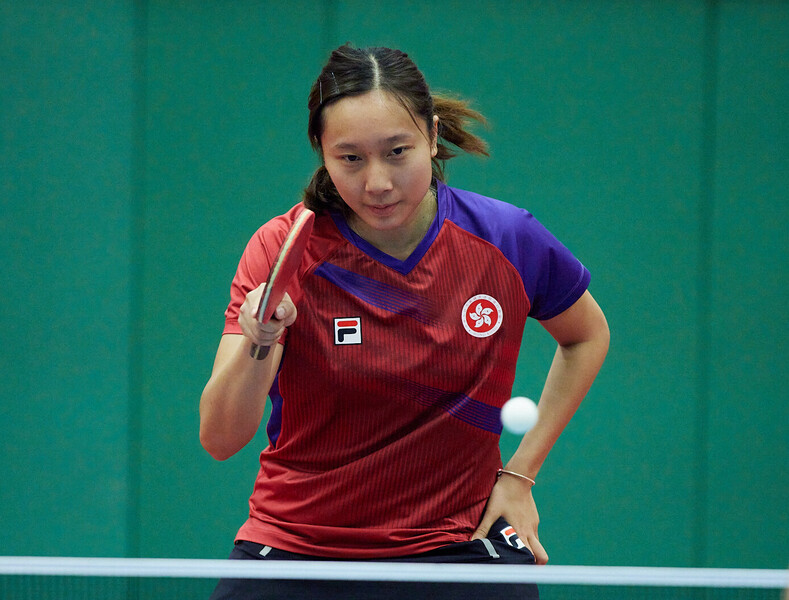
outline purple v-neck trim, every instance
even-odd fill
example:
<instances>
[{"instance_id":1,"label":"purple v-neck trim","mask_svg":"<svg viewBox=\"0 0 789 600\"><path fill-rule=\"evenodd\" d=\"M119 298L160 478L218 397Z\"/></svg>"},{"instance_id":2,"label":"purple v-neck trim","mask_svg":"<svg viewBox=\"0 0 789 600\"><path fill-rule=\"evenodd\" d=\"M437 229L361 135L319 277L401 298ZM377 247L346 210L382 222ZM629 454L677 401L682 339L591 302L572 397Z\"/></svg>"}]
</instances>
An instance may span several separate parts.
<instances>
[{"instance_id":1,"label":"purple v-neck trim","mask_svg":"<svg viewBox=\"0 0 789 600\"><path fill-rule=\"evenodd\" d=\"M440 225L443 221L446 213L445 206L445 185L437 181L437 212L425 235L409 257L404 260L400 260L378 249L354 232L350 227L342 214L336 212L331 214L333 221L343 236L352 244L378 262L404 275L408 274L422 259L436 238L440 230Z\"/></svg>"}]
</instances>

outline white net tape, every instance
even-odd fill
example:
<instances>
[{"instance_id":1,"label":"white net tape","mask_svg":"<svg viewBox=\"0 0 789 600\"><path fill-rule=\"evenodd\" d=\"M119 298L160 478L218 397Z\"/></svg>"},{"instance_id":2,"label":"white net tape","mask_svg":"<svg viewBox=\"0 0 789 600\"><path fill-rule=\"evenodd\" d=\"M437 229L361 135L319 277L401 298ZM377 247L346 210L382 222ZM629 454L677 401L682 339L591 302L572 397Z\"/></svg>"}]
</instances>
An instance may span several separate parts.
<instances>
[{"instance_id":1,"label":"white net tape","mask_svg":"<svg viewBox=\"0 0 789 600\"><path fill-rule=\"evenodd\" d=\"M527 583L573 585L705 587L784 589L789 587L789 570L649 567L575 566L542 566L450 564L326 561L244 561L192 559L82 558L58 557L0 557L0 575L198 578L245 578L268 579L428 582L494 583Z\"/></svg>"}]
</instances>

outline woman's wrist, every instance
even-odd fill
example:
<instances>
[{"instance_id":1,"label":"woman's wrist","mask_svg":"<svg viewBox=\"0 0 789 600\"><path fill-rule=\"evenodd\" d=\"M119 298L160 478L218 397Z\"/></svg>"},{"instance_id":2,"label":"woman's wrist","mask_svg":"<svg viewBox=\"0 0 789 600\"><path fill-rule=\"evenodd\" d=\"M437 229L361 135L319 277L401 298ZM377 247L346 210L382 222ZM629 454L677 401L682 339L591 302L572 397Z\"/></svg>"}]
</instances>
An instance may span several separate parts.
<instances>
[{"instance_id":1,"label":"woman's wrist","mask_svg":"<svg viewBox=\"0 0 789 600\"><path fill-rule=\"evenodd\" d=\"M503 476L507 476L517 478L523 481L528 482L532 485L536 485L535 479L514 471L506 469L499 469L497 472L497 478L501 478Z\"/></svg>"}]
</instances>

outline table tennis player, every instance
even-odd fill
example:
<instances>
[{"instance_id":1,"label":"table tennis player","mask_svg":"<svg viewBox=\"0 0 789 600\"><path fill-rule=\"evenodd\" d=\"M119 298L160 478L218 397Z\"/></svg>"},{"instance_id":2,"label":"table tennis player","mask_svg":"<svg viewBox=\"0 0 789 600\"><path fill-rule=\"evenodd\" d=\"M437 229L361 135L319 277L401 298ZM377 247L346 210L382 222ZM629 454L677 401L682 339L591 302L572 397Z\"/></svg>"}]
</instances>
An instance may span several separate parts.
<instances>
[{"instance_id":1,"label":"table tennis player","mask_svg":"<svg viewBox=\"0 0 789 600\"><path fill-rule=\"evenodd\" d=\"M361 560L543 565L549 558L538 536L538 512L531 491L544 460L591 386L608 350L609 330L603 313L589 291L590 273L579 260L524 208L445 185L444 165L457 151L486 156L488 147L469 127L484 118L463 101L431 94L423 74L404 52L386 48L356 48L348 44L334 50L309 91L308 136L322 163L306 186L303 201L261 227L245 247L233 282L225 326L211 375L200 401L200 439L215 459L226 460L251 441L262 421L268 396L272 404L248 517L237 533L230 558L257 560ZM539 420L504 467L499 449L501 407L513 394L517 360L527 317L537 319L558 344L539 399ZM487 597L472 586L433 584L426 593L407 587L427 584L323 583L265 580L221 580L212 598L345 598L426 597L436 598ZM306 207L316 212L314 227L296 273L270 321L261 324L254 316L272 262L293 220ZM498 585L512 598L537 598L536 586ZM271 347L264 361L249 357L252 344Z\"/></svg>"}]
</instances>

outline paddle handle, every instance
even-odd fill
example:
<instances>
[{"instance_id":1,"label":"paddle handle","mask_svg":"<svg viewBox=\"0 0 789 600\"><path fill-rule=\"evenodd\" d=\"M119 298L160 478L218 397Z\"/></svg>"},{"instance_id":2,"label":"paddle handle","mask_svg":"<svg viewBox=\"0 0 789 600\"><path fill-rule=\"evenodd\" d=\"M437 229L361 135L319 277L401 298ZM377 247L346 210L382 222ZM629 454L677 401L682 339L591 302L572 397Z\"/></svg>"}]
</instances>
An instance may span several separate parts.
<instances>
[{"instance_id":1,"label":"paddle handle","mask_svg":"<svg viewBox=\"0 0 789 600\"><path fill-rule=\"evenodd\" d=\"M270 346L259 346L253 343L250 352L250 356L257 360L261 360L265 359L268 355L270 351Z\"/></svg>"}]
</instances>

